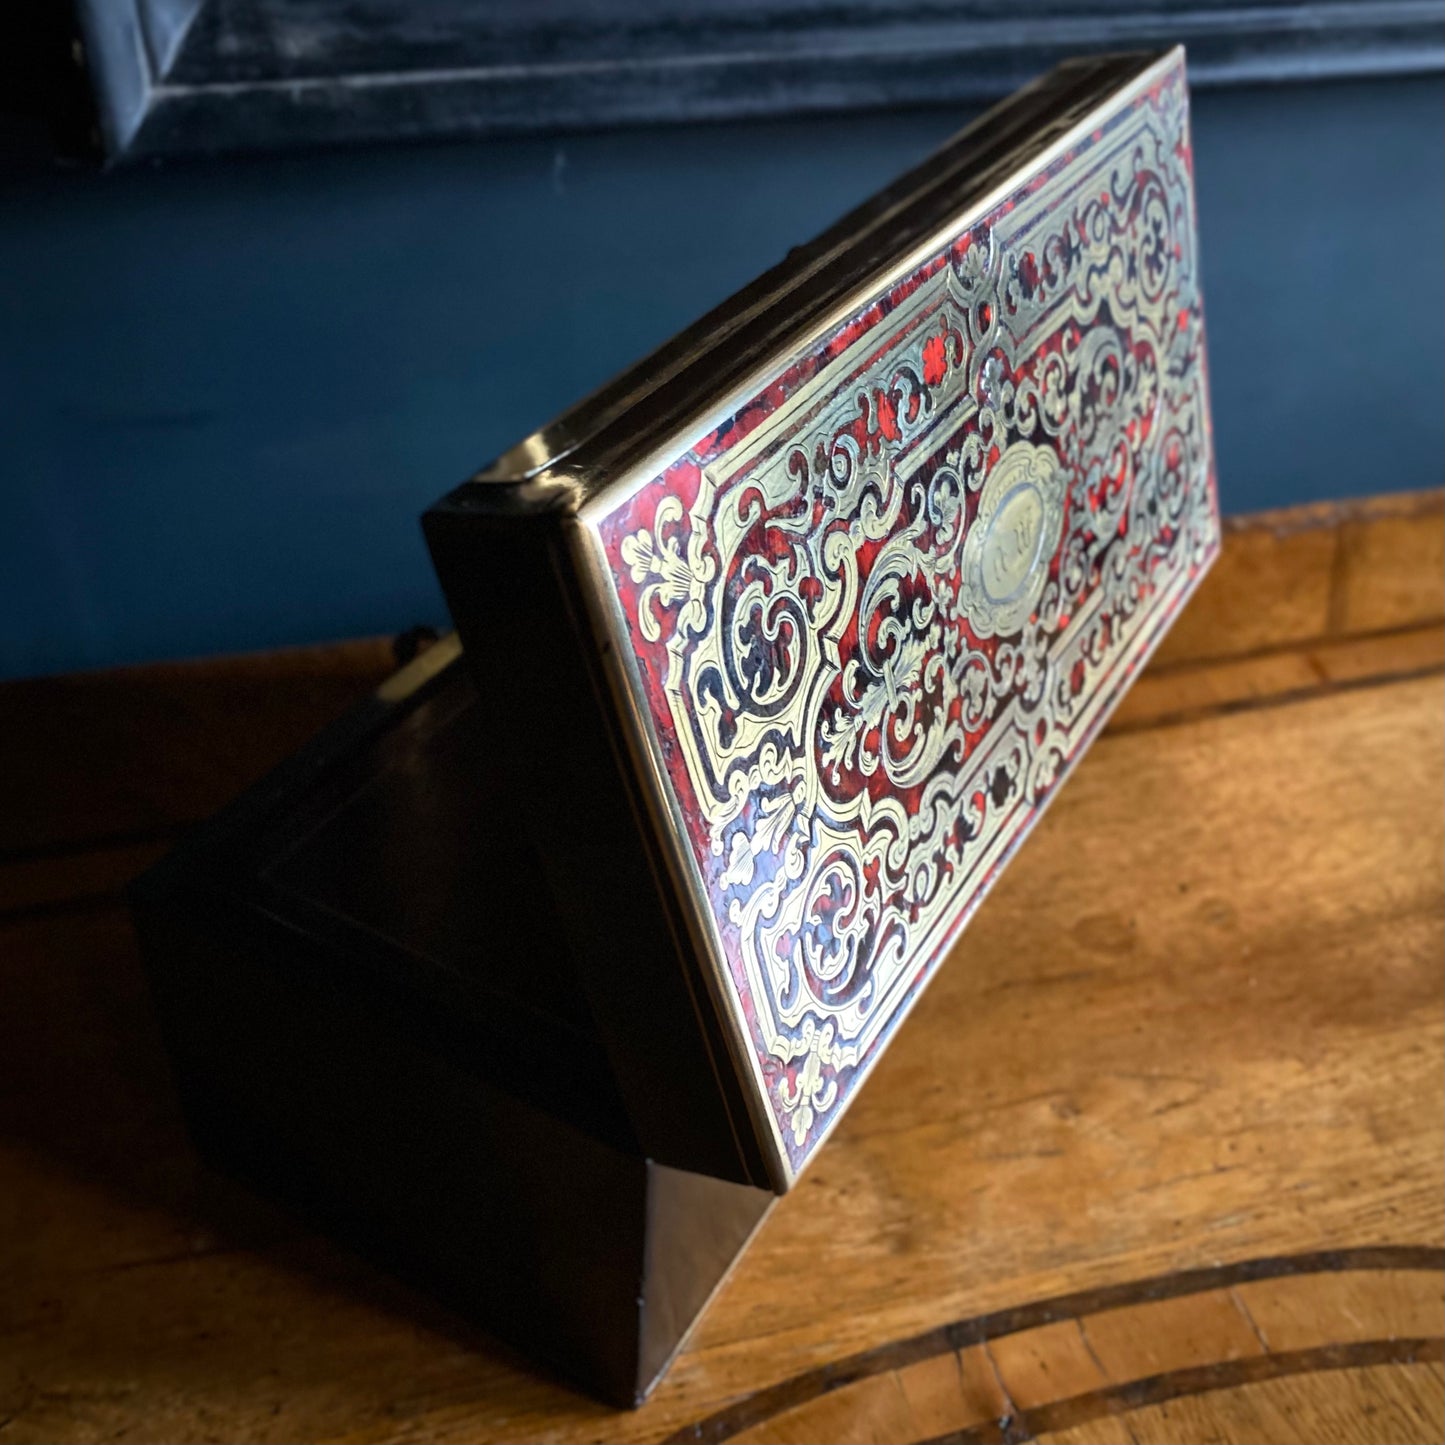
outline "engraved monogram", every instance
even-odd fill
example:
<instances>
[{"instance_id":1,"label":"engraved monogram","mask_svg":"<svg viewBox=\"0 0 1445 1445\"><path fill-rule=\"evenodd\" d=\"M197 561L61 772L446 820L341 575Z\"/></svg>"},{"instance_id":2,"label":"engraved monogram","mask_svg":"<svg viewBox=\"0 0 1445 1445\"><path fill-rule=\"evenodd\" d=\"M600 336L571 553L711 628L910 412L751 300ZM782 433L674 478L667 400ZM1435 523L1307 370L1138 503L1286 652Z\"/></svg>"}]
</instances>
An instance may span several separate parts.
<instances>
[{"instance_id":1,"label":"engraved monogram","mask_svg":"<svg viewBox=\"0 0 1445 1445\"><path fill-rule=\"evenodd\" d=\"M599 529L637 656L649 716L789 1167L800 1167L872 1056L1217 548L1182 69L1174 71L867 309L748 408L609 513Z\"/></svg>"},{"instance_id":2,"label":"engraved monogram","mask_svg":"<svg viewBox=\"0 0 1445 1445\"><path fill-rule=\"evenodd\" d=\"M964 542L962 562L964 604L968 622L976 638L1016 632L1034 610L1046 586L1048 565L1058 547L1067 482L1055 451L1017 440L1003 453L984 486L975 517Z\"/></svg>"}]
</instances>

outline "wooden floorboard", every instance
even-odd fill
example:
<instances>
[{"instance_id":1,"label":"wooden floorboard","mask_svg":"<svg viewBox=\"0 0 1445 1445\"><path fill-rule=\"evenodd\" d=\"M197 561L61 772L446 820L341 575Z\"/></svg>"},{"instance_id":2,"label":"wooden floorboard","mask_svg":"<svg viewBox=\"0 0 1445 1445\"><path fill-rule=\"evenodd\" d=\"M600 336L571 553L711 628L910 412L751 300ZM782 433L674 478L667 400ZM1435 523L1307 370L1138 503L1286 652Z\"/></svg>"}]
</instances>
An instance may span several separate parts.
<instances>
[{"instance_id":1,"label":"wooden floorboard","mask_svg":"<svg viewBox=\"0 0 1445 1445\"><path fill-rule=\"evenodd\" d=\"M1445 767L1445 573L1441 497L1436 494L1231 523L1222 563L994 892L799 1188L780 1202L655 1396L635 1414L609 1412L539 1375L486 1337L198 1165L184 1136L119 889L187 824L219 804L386 672L385 642L0 686L0 737L9 742L0 819L0 1440L1265 1440L1439 1439L1444 1430L1442 1248L1445 1243Z\"/></svg>"}]
</instances>

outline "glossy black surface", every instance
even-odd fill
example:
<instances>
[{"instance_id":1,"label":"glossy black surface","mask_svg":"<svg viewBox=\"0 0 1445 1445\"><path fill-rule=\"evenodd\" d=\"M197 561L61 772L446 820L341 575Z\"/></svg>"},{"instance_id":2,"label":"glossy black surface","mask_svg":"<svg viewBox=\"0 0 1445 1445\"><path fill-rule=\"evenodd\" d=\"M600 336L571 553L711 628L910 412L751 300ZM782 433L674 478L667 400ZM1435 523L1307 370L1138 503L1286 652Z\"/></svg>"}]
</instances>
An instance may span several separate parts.
<instances>
[{"instance_id":1,"label":"glossy black surface","mask_svg":"<svg viewBox=\"0 0 1445 1445\"><path fill-rule=\"evenodd\" d=\"M410 1279L534 1358L615 1404L634 1404L648 1390L772 1200L765 1191L661 1164L642 1149L601 1028L574 970L560 915L480 734L481 703L460 662L434 668L452 642L405 674L411 683L361 704L139 882L133 898L148 974L188 1121L197 1144L211 1162L281 1200L323 1229Z\"/></svg>"},{"instance_id":2,"label":"glossy black surface","mask_svg":"<svg viewBox=\"0 0 1445 1445\"><path fill-rule=\"evenodd\" d=\"M507 826L513 817L493 760L489 757L475 688L459 674L339 767L287 819L273 859L260 872L266 882L298 902L317 906L403 952L508 1000L563 1029L586 1033L592 1026L534 850L525 831Z\"/></svg>"}]
</instances>

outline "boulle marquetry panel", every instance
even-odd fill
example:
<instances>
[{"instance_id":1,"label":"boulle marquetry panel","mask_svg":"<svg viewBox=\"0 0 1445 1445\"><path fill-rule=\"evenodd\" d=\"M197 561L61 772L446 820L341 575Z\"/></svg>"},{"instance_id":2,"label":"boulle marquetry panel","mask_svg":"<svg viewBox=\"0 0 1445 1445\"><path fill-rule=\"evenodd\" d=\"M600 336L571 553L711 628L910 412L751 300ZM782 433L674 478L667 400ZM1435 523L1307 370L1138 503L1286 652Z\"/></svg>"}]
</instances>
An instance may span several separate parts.
<instances>
[{"instance_id":1,"label":"boulle marquetry panel","mask_svg":"<svg viewBox=\"0 0 1445 1445\"><path fill-rule=\"evenodd\" d=\"M748 1061L789 1174L802 1166L948 946L1218 548L1183 67L1177 58L1150 71L1121 101L885 287L651 479L593 500L583 518L599 539L630 675L724 977L724 1000L748 1042Z\"/></svg>"}]
</instances>

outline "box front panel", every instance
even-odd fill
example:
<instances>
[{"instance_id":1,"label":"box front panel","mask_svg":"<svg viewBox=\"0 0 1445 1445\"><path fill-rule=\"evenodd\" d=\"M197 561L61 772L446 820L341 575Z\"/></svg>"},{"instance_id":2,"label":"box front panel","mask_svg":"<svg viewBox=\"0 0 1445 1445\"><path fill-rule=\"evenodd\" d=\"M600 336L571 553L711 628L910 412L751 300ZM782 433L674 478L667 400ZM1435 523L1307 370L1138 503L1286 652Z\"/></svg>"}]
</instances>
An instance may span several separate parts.
<instances>
[{"instance_id":1,"label":"box front panel","mask_svg":"<svg viewBox=\"0 0 1445 1445\"><path fill-rule=\"evenodd\" d=\"M1218 545L1183 67L1178 61L1159 66L1097 117L1097 125L988 212L941 241L934 257L870 300L653 477L600 498L592 513L612 609L637 664L629 672L724 975L720 991L747 1048L785 1183L803 1166L983 893L1214 555Z\"/></svg>"}]
</instances>

